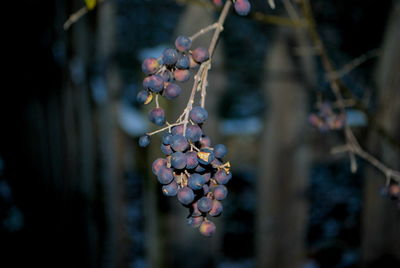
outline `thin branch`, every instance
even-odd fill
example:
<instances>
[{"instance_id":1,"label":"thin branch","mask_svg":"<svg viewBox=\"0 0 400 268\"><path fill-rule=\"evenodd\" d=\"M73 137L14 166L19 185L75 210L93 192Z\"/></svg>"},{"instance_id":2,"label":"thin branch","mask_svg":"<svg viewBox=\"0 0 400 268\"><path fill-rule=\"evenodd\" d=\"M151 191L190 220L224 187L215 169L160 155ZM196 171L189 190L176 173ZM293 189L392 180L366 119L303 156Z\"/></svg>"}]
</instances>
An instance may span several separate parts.
<instances>
[{"instance_id":1,"label":"thin branch","mask_svg":"<svg viewBox=\"0 0 400 268\"><path fill-rule=\"evenodd\" d=\"M347 151L350 157L352 173L357 170L357 164L354 157L356 155L365 160L385 174L387 180L393 179L400 183L400 172L389 168L375 157L362 148L350 127L346 124L344 131L346 141L346 145L340 147L340 150L332 150L335 151ZM326 73L331 74L336 72L327 53L321 38L319 36L309 0L302 0L303 13L308 23L308 28L310 35L315 47L317 47L323 67ZM339 86L339 77L329 80L330 86L336 98L336 102L341 112L345 114L346 103L345 102Z\"/></svg>"},{"instance_id":2,"label":"thin branch","mask_svg":"<svg viewBox=\"0 0 400 268\"><path fill-rule=\"evenodd\" d=\"M374 49L354 59L350 62L346 64L340 69L332 73L328 73L327 75L327 79L333 80L331 79L338 79L342 77L368 60L379 56L381 53L380 49Z\"/></svg>"},{"instance_id":3,"label":"thin branch","mask_svg":"<svg viewBox=\"0 0 400 268\"><path fill-rule=\"evenodd\" d=\"M87 14L89 10L87 7L88 6L85 6L83 7L74 13L70 15L66 22L65 22L63 26L64 30L68 30L72 25L73 24L75 23L85 15ZM101 4L103 2L107 0L98 0L98 4L97 5Z\"/></svg>"},{"instance_id":4,"label":"thin branch","mask_svg":"<svg viewBox=\"0 0 400 268\"><path fill-rule=\"evenodd\" d=\"M268 3L272 9L275 9L275 1L273 0L268 0Z\"/></svg>"},{"instance_id":5,"label":"thin branch","mask_svg":"<svg viewBox=\"0 0 400 268\"><path fill-rule=\"evenodd\" d=\"M290 0L283 0L283 3L290 17L293 21L299 21L300 19L300 17L297 11L293 5Z\"/></svg>"},{"instance_id":6,"label":"thin branch","mask_svg":"<svg viewBox=\"0 0 400 268\"><path fill-rule=\"evenodd\" d=\"M212 24L200 30L196 33L191 36L190 37L190 38L192 41L199 37L199 36L203 35L219 26L219 24L217 23L213 23L215 24Z\"/></svg>"},{"instance_id":7,"label":"thin branch","mask_svg":"<svg viewBox=\"0 0 400 268\"><path fill-rule=\"evenodd\" d=\"M175 123L173 124L169 124L165 127L159 129L152 132L146 133L146 135L151 136L155 134L159 133L171 128L172 127L183 124L181 123Z\"/></svg>"}]
</instances>

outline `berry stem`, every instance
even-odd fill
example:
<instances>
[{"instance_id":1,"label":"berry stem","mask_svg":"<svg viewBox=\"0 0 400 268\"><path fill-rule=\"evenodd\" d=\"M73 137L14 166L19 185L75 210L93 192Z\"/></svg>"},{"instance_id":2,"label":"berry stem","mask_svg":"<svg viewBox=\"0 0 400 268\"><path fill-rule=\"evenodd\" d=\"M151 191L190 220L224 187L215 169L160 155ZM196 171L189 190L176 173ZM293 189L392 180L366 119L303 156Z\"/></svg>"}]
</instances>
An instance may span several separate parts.
<instances>
[{"instance_id":1,"label":"berry stem","mask_svg":"<svg viewBox=\"0 0 400 268\"><path fill-rule=\"evenodd\" d=\"M216 23L210 25L200 30L191 36L189 37L192 41L204 34L208 33L209 31L213 30L219 26L219 25L216 21Z\"/></svg>"}]
</instances>

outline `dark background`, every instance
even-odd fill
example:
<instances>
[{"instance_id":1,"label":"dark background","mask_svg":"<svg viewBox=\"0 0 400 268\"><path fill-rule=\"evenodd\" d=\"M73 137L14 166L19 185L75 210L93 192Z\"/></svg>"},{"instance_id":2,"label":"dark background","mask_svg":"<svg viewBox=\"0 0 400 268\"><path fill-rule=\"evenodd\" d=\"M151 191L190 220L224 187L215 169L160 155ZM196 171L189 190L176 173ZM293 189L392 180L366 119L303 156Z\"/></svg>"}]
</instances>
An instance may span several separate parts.
<instances>
[{"instance_id":1,"label":"dark background","mask_svg":"<svg viewBox=\"0 0 400 268\"><path fill-rule=\"evenodd\" d=\"M138 137L153 127L147 122L146 111L134 101L143 77L140 67L143 58L172 45L177 35L190 34L216 20L217 14L207 1L176 1L110 0L93 10L66 31L61 27L69 15L83 6L84 1L35 1L23 0L6 9L8 23L4 23L5 82L0 97L1 134L0 139L0 267L24 267L28 265L43 267L245 267L336 267L369 267L390 268L400 267L400 218L397 203L379 193L385 184L385 176L360 159L358 172L352 175L347 155L330 155L330 149L345 142L340 131L321 133L308 124L307 115L315 111L316 95L322 94L327 101L334 100L318 57L311 52L300 54L300 47L311 46L306 32L293 27L257 21L254 16L240 17L233 12L228 17L211 72L208 99L210 119L205 128L215 143L226 143L234 177L229 184L229 197L224 202L224 215L217 220L217 235L209 240L186 225L185 211L174 198L165 198L151 170L151 162L162 155L156 138L146 150L137 146ZM380 54L343 77L342 82L366 108L353 107L348 110L349 119L362 145L393 168L400 169L399 81L394 78L400 67L399 40L390 36L400 35L399 1L338 1L312 0L312 4L319 32L336 67L341 67L352 59L374 49L380 49ZM272 11L264 0L252 1L254 12L288 17L281 1L277 0L277 9ZM185 94L179 100L164 104L172 117L185 107ZM386 77L393 78L392 89L384 83ZM206 45L209 35L199 41ZM389 66L384 57L394 59Z\"/></svg>"}]
</instances>

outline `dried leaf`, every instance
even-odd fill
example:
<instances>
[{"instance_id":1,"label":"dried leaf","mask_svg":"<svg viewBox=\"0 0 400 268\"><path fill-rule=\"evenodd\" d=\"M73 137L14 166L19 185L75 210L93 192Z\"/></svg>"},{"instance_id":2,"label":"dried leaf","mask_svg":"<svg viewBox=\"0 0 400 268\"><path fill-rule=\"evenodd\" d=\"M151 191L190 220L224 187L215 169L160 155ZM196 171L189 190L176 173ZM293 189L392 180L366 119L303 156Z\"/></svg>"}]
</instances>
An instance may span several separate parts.
<instances>
[{"instance_id":1,"label":"dried leaf","mask_svg":"<svg viewBox=\"0 0 400 268\"><path fill-rule=\"evenodd\" d=\"M87 6L88 10L90 10L94 9L97 4L97 0L85 0L86 8Z\"/></svg>"}]
</instances>

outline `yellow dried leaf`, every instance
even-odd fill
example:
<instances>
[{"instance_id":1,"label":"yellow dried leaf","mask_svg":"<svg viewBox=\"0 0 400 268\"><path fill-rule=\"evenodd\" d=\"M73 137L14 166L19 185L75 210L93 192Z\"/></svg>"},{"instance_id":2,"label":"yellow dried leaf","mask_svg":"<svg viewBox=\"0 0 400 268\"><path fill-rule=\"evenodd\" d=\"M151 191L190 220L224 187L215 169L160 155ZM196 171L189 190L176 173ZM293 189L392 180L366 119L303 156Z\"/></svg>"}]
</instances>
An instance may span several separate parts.
<instances>
[{"instance_id":1,"label":"yellow dried leaf","mask_svg":"<svg viewBox=\"0 0 400 268\"><path fill-rule=\"evenodd\" d=\"M206 162L208 162L210 154L211 153L205 152L200 152L202 151L198 152L198 157Z\"/></svg>"},{"instance_id":2,"label":"yellow dried leaf","mask_svg":"<svg viewBox=\"0 0 400 268\"><path fill-rule=\"evenodd\" d=\"M153 94L150 94L147 98L145 102L144 103L145 105L151 102L153 98Z\"/></svg>"},{"instance_id":3,"label":"yellow dried leaf","mask_svg":"<svg viewBox=\"0 0 400 268\"><path fill-rule=\"evenodd\" d=\"M97 0L85 0L86 7L90 10L94 9L97 3Z\"/></svg>"}]
</instances>

